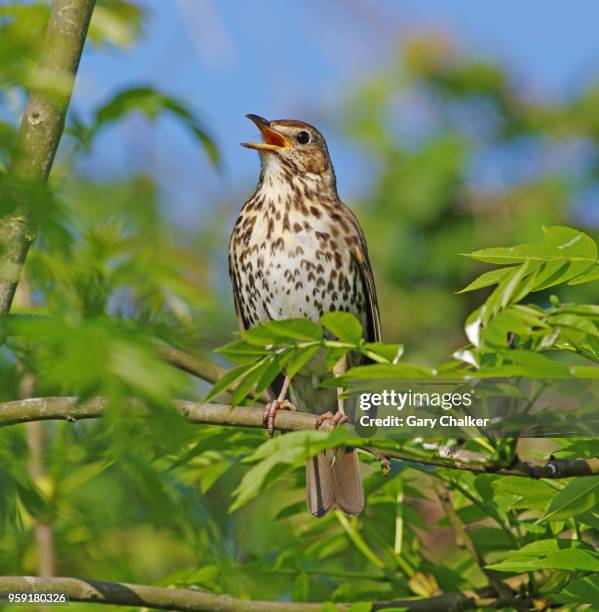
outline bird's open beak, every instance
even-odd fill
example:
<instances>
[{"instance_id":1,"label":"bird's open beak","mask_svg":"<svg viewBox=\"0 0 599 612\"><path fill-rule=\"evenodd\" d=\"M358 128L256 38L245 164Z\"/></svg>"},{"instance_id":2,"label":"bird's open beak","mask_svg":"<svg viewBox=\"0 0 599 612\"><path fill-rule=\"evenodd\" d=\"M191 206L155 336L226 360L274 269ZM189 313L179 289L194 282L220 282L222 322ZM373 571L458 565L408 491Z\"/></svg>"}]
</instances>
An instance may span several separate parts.
<instances>
[{"instance_id":1,"label":"bird's open beak","mask_svg":"<svg viewBox=\"0 0 599 612\"><path fill-rule=\"evenodd\" d=\"M290 147L289 141L280 133L270 127L270 122L267 120L255 114L247 114L247 118L254 122L260 131L264 140L262 143L241 143L242 146L249 148L256 149L260 151L271 151L276 152Z\"/></svg>"}]
</instances>

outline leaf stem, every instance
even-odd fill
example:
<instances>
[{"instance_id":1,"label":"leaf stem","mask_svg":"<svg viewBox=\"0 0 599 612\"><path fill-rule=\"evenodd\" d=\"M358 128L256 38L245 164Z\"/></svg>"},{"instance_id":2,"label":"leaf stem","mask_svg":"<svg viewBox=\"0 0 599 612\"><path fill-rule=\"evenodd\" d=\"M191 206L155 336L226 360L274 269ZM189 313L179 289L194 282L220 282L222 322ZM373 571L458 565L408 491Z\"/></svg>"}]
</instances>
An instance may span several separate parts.
<instances>
[{"instance_id":1,"label":"leaf stem","mask_svg":"<svg viewBox=\"0 0 599 612\"><path fill-rule=\"evenodd\" d=\"M336 508L334 511L335 516L354 544L367 559L377 567L381 569L385 569L385 563L375 554L362 537L355 527L351 525L346 515Z\"/></svg>"}]
</instances>

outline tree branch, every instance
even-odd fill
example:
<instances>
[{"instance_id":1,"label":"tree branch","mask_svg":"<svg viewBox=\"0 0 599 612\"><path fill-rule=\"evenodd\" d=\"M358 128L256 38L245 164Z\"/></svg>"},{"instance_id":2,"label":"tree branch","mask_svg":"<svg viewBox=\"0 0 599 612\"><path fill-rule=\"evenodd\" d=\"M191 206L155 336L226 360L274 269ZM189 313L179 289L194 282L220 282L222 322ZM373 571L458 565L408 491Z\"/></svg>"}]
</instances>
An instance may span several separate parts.
<instances>
[{"instance_id":1,"label":"tree branch","mask_svg":"<svg viewBox=\"0 0 599 612\"><path fill-rule=\"evenodd\" d=\"M151 344L163 361L174 367L194 376L209 383L214 384L225 374L229 371L227 368L217 365L204 356L190 353L158 340L154 340ZM51 321L55 320L54 317L44 315L28 313L13 313L7 315L7 320L23 321L34 320ZM259 397L265 401L270 401L269 396L265 393ZM232 385L231 390L236 388Z\"/></svg>"},{"instance_id":2,"label":"tree branch","mask_svg":"<svg viewBox=\"0 0 599 612\"><path fill-rule=\"evenodd\" d=\"M506 601L514 598L511 590L501 579L498 573L486 568L487 562L475 545L467 529L454 508L449 490L448 490L445 482L436 481L434 485L438 498L445 512L454 534L456 545L467 550L470 555L476 562L482 572L487 578L489 583L500 597ZM512 601L511 605L515 607L518 602Z\"/></svg>"},{"instance_id":3,"label":"tree branch","mask_svg":"<svg viewBox=\"0 0 599 612\"><path fill-rule=\"evenodd\" d=\"M187 373L213 384L217 382L222 376L228 372L228 369L217 365L213 363L207 358L191 354L182 350L166 344L156 343L156 348L163 360L173 366ZM259 399L265 402L271 401L266 392L261 394ZM232 385L231 392L235 389L237 385Z\"/></svg>"},{"instance_id":4,"label":"tree branch","mask_svg":"<svg viewBox=\"0 0 599 612\"><path fill-rule=\"evenodd\" d=\"M182 350L165 344L156 344L156 349L164 361L177 368L187 373L213 384L221 378L228 370L211 362L207 359L193 355Z\"/></svg>"},{"instance_id":5,"label":"tree branch","mask_svg":"<svg viewBox=\"0 0 599 612\"><path fill-rule=\"evenodd\" d=\"M382 456L412 463L483 473L492 473L525 477L554 479L595 475L599 473L599 459L558 459L552 458L548 461L525 461L518 458L511 466L502 466L487 459L482 455L457 450L450 458L440 449L438 455L422 456L415 452L393 449L371 447L355 444L378 458ZM0 426L44 420L63 420L74 421L102 417L108 402L103 398L95 398L83 404L75 397L48 397L19 400L0 404ZM233 407L223 404L215 404L175 399L175 404L185 418L191 423L253 428L262 428L263 407ZM317 416L309 413L289 411L280 411L276 416L275 429L282 431L310 430L315 428ZM143 408L139 402L131 400L132 411L139 410L143 415ZM330 423L325 420L320 430L330 430Z\"/></svg>"},{"instance_id":6,"label":"tree branch","mask_svg":"<svg viewBox=\"0 0 599 612\"><path fill-rule=\"evenodd\" d=\"M72 93L73 86L93 9L96 0L54 0L36 74L33 79L36 88L32 89L21 124L15 155L8 174L18 180L43 182L47 180L63 132L65 117ZM0 259L0 317L9 312L24 261L35 233L26 210L22 208L0 219L0 242L4 250Z\"/></svg>"},{"instance_id":7,"label":"tree branch","mask_svg":"<svg viewBox=\"0 0 599 612\"><path fill-rule=\"evenodd\" d=\"M55 575L55 557L54 534L50 518L35 517L35 524L34 533L37 573L40 577L47 577ZM29 451L28 472L33 483L39 485L46 475L46 468L44 460L44 452L46 435L44 422L31 422L26 424L26 438ZM19 388L20 398L30 398L34 395L35 383L34 375L25 368L23 363L17 362L19 370L23 372ZM31 286L27 278L23 278L15 296L15 304L20 307L31 309L33 305L33 298ZM46 607L42 606L39 611L46 612Z\"/></svg>"},{"instance_id":8,"label":"tree branch","mask_svg":"<svg viewBox=\"0 0 599 612\"><path fill-rule=\"evenodd\" d=\"M14 577L0 577L0 593L64 593L72 601L184 611L208 612L297 612L322 611L324 603L297 603L243 600L226 595L217 595L202 591L189 589L157 587L134 584L108 582L65 577L45 578L13 576ZM448 612L478 608L482 606L501 606L503 602L494 595L493 589L484 588L464 593L447 593L425 599L403 599L373 604L372 610L383 610L387 608L402 608L416 612ZM340 612L350 610L352 603L336 603L334 608Z\"/></svg>"}]
</instances>

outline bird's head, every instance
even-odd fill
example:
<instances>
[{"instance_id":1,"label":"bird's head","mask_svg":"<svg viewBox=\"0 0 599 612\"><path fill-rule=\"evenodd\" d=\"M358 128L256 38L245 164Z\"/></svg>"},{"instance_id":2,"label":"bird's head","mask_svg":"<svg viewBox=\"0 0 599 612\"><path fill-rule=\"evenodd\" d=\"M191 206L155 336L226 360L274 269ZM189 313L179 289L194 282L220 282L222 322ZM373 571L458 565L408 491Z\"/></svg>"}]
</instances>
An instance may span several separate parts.
<instances>
[{"instance_id":1,"label":"bird's head","mask_svg":"<svg viewBox=\"0 0 599 612\"><path fill-rule=\"evenodd\" d=\"M257 115L248 113L247 117L256 124L262 135L263 142L257 143L240 143L245 147L255 149L260 152L262 167L265 174L271 172L284 175L283 169L287 168L294 175L310 177L335 189L335 176L325 139L317 129L305 122L285 119L269 121Z\"/></svg>"}]
</instances>

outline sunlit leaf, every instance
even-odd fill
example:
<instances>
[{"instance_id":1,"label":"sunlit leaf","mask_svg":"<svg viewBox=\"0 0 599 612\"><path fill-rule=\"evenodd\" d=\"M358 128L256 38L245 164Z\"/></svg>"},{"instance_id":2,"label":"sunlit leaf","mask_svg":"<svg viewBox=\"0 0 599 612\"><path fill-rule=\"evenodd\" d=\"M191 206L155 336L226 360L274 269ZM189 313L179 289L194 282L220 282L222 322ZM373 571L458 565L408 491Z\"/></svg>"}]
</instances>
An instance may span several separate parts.
<instances>
[{"instance_id":1,"label":"sunlit leaf","mask_svg":"<svg viewBox=\"0 0 599 612\"><path fill-rule=\"evenodd\" d=\"M255 497L260 492L271 486L282 476L322 450L339 446L347 438L347 431L343 428L337 428L333 432L309 431L298 431L274 438L266 442L256 450L254 454L246 460L256 464L246 472L234 493L236 498L230 508L230 512L235 511Z\"/></svg>"},{"instance_id":2,"label":"sunlit leaf","mask_svg":"<svg viewBox=\"0 0 599 612\"><path fill-rule=\"evenodd\" d=\"M463 293L475 290L496 284L502 280L508 274L514 269L509 267L507 268L499 268L486 272L482 274L457 293Z\"/></svg>"},{"instance_id":3,"label":"sunlit leaf","mask_svg":"<svg viewBox=\"0 0 599 612\"><path fill-rule=\"evenodd\" d=\"M599 504L599 476L592 476L584 478L577 478L569 482L551 501L544 515L540 520L544 521L551 520L559 520L566 519L589 510Z\"/></svg>"},{"instance_id":4,"label":"sunlit leaf","mask_svg":"<svg viewBox=\"0 0 599 612\"><path fill-rule=\"evenodd\" d=\"M90 128L92 133L96 133L101 128L122 118L126 115L135 112L144 114L149 120L156 120L163 112L172 115L184 125L203 148L215 166L219 164L219 154L213 139L206 129L184 102L148 86L140 86L122 90L97 110L94 122Z\"/></svg>"},{"instance_id":5,"label":"sunlit leaf","mask_svg":"<svg viewBox=\"0 0 599 612\"><path fill-rule=\"evenodd\" d=\"M362 325L355 316L349 313L337 311L338 312L327 312L319 319L322 325L337 338L342 341L357 344L361 341L363 333Z\"/></svg>"},{"instance_id":6,"label":"sunlit leaf","mask_svg":"<svg viewBox=\"0 0 599 612\"><path fill-rule=\"evenodd\" d=\"M487 565L487 568L492 570L518 573L546 569L558 569L572 572L581 570L592 571L599 571L599 554L593 551L582 548L582 544L576 541L556 540L539 540L509 553L506 559L499 563Z\"/></svg>"},{"instance_id":7,"label":"sunlit leaf","mask_svg":"<svg viewBox=\"0 0 599 612\"><path fill-rule=\"evenodd\" d=\"M505 264L521 263L527 260L541 260L579 258L586 260L587 267L593 264L593 260L597 259L597 247L594 241L585 233L566 227L557 226L544 228L545 239L543 244L529 245L521 245L510 247L489 248L466 254L471 258L488 263Z\"/></svg>"}]
</instances>

